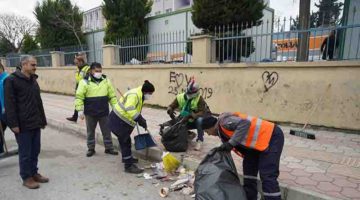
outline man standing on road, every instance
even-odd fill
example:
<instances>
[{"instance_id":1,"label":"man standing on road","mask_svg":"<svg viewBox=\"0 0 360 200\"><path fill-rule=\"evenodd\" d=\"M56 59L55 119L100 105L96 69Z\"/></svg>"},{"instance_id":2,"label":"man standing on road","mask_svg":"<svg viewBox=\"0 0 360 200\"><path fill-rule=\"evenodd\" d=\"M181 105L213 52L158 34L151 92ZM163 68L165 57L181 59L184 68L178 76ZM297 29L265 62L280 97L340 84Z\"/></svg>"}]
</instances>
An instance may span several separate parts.
<instances>
[{"instance_id":1,"label":"man standing on road","mask_svg":"<svg viewBox=\"0 0 360 200\"><path fill-rule=\"evenodd\" d=\"M144 172L135 164L139 161L132 156L131 147L131 138L130 136L133 130L137 123L141 126L147 131L147 124L141 113L144 102L144 100L149 100L149 99L155 90L154 86L146 79L142 86L132 89L127 92L120 98L119 102L112 111L109 116L109 125L112 132L117 136L121 149L122 157L122 161L124 164L125 172L138 174Z\"/></svg>"},{"instance_id":2,"label":"man standing on road","mask_svg":"<svg viewBox=\"0 0 360 200\"><path fill-rule=\"evenodd\" d=\"M38 157L40 152L41 136L41 129L44 129L47 124L41 97L40 94L40 89L37 80L38 76L35 74L37 63L36 59L32 56L25 56L21 58L21 70L18 70L10 75L5 81L5 107L8 126L14 132L18 146L20 173L24 186L30 189L35 189L40 187L39 183L45 183L49 181L49 179L43 176L38 173Z\"/></svg>"},{"instance_id":3,"label":"man standing on road","mask_svg":"<svg viewBox=\"0 0 360 200\"><path fill-rule=\"evenodd\" d=\"M76 84L75 91L75 93L77 89L80 81L84 79L84 77L88 76L88 75L90 68L86 63L87 61L85 52L82 52L75 56L74 62L77 67L77 70L75 76ZM78 116L78 112L75 108L73 116L71 117L66 118L68 121L77 122Z\"/></svg>"},{"instance_id":4,"label":"man standing on road","mask_svg":"<svg viewBox=\"0 0 360 200\"><path fill-rule=\"evenodd\" d=\"M262 185L263 194L266 200L281 200L281 194L278 182L280 159L284 143L284 136L282 130L276 125L270 122L261 119L237 112L233 113L224 113L220 115L218 119L211 117L204 118L202 126L209 135L220 137L223 143L217 150L228 151L234 150L238 155L242 154L244 158L243 163L244 187L246 194L248 200L257 200L257 177L259 172Z\"/></svg>"},{"instance_id":5,"label":"man standing on road","mask_svg":"<svg viewBox=\"0 0 360 200\"><path fill-rule=\"evenodd\" d=\"M106 76L102 74L102 67L100 63L95 62L91 64L90 70L90 74L80 81L76 94L75 105L81 119L84 119L84 114L86 119L87 133L87 144L88 148L87 157L92 157L95 153L95 130L98 122L99 123L103 137L103 141L105 146L105 154L118 155L118 152L114 151L113 146L111 134L108 125L109 103L113 107L117 104L117 100L116 96L115 91L110 81Z\"/></svg>"}]
</instances>

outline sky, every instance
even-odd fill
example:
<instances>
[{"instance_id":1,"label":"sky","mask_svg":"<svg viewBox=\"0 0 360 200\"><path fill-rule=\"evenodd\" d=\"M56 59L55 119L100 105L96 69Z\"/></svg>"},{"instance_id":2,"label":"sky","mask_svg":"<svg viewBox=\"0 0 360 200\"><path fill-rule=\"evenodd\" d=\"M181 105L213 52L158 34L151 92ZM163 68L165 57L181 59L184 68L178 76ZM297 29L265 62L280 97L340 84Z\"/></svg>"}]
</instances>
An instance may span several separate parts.
<instances>
[{"instance_id":1,"label":"sky","mask_svg":"<svg viewBox=\"0 0 360 200\"><path fill-rule=\"evenodd\" d=\"M42 0L0 0L0 14L7 13L13 13L17 15L22 15L28 17L36 22L35 16L33 14L34 7L35 7L37 2ZM270 7L275 10L275 17L287 17L291 16L295 17L299 12L298 6L300 0L270 0ZM74 3L79 6L81 10L85 11L98 6L102 4L102 0L70 0ZM314 3L320 0L311 0L311 9L315 9ZM341 0L342 2L345 0Z\"/></svg>"}]
</instances>

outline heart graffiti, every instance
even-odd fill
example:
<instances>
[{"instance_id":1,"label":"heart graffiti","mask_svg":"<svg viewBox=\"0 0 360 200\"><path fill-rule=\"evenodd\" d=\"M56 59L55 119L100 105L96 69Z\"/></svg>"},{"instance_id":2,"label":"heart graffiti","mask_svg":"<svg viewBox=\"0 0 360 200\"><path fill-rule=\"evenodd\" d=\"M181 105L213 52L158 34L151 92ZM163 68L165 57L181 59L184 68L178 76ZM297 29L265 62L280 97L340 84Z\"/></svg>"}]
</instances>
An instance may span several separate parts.
<instances>
[{"instance_id":1,"label":"heart graffiti","mask_svg":"<svg viewBox=\"0 0 360 200\"><path fill-rule=\"evenodd\" d=\"M267 71L266 71L262 74L262 78L264 83L265 92L269 91L269 89L273 87L277 82L279 78L279 76L277 72L271 72L271 73Z\"/></svg>"}]
</instances>

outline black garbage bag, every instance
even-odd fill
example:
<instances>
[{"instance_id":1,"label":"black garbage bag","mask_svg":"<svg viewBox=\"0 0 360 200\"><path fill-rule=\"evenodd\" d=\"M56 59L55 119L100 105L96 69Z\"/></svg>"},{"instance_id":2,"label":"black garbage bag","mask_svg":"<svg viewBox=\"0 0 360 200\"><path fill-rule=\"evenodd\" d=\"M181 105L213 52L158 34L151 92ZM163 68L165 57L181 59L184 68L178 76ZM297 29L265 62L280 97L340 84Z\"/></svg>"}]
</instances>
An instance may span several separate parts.
<instances>
[{"instance_id":1,"label":"black garbage bag","mask_svg":"<svg viewBox=\"0 0 360 200\"><path fill-rule=\"evenodd\" d=\"M174 152L184 152L187 150L188 146L188 139L187 141L188 131L186 125L180 121L179 121L174 124L163 129L160 134L162 135L161 141L167 151Z\"/></svg>"},{"instance_id":2,"label":"black garbage bag","mask_svg":"<svg viewBox=\"0 0 360 200\"><path fill-rule=\"evenodd\" d=\"M198 167L195 173L195 180L194 187L196 196L195 197L196 200L246 200L245 192L240 182L234 162L231 156L230 152L219 151L215 148L213 148L202 161Z\"/></svg>"}]
</instances>

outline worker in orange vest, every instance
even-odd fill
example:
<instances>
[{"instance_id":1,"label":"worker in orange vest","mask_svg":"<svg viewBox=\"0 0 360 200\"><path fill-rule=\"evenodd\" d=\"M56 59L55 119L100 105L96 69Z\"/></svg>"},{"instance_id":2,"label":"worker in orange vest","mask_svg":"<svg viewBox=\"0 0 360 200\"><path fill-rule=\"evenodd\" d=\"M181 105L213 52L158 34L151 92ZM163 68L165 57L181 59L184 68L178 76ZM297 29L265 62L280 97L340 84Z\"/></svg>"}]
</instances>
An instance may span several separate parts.
<instances>
[{"instance_id":1,"label":"worker in orange vest","mask_svg":"<svg viewBox=\"0 0 360 200\"><path fill-rule=\"evenodd\" d=\"M284 143L284 136L282 130L275 124L261 119L237 112L233 113L222 113L217 120L215 117L205 117L202 122L202 127L208 135L219 136L224 143L216 149L222 151L230 151L232 150L239 155L243 156L244 187L248 200L257 200L257 177L259 172L262 184L263 194L266 200L281 200L281 193L277 179L279 175L279 168L280 158Z\"/></svg>"}]
</instances>

